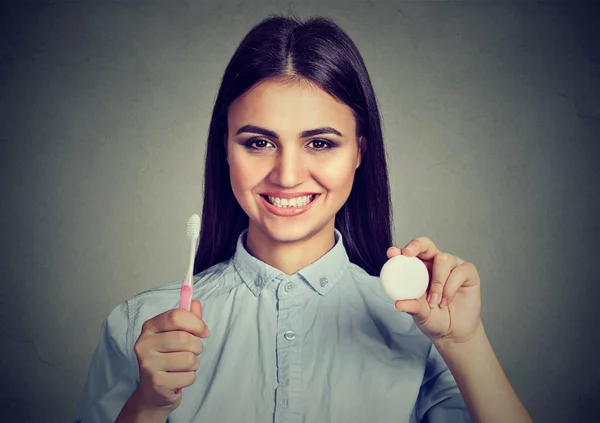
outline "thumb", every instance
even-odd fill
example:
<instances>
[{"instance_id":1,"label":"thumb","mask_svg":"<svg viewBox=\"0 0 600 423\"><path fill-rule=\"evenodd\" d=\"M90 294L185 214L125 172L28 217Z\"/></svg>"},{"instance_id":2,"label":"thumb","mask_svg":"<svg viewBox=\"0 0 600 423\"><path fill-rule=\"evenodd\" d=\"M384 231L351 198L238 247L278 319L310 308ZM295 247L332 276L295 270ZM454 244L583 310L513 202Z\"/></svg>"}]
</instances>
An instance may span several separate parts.
<instances>
[{"instance_id":1,"label":"thumb","mask_svg":"<svg viewBox=\"0 0 600 423\"><path fill-rule=\"evenodd\" d=\"M202 308L201 303L197 300L192 300L191 305L190 311L199 318L202 319Z\"/></svg>"}]
</instances>

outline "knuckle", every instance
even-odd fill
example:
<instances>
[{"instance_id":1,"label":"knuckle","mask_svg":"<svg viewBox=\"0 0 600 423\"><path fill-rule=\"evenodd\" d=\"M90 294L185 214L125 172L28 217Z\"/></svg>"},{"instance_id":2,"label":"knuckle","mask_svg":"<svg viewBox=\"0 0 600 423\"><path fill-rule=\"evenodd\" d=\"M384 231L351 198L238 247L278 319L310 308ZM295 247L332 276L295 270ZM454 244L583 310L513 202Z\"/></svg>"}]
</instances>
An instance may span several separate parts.
<instances>
[{"instance_id":1,"label":"knuckle","mask_svg":"<svg viewBox=\"0 0 600 423\"><path fill-rule=\"evenodd\" d=\"M133 348L135 353L138 358L139 359L145 356L147 351L145 339L140 337L136 343L134 344L134 348Z\"/></svg>"},{"instance_id":2,"label":"knuckle","mask_svg":"<svg viewBox=\"0 0 600 423\"><path fill-rule=\"evenodd\" d=\"M173 350L180 350L184 348L187 344L189 341L188 335L186 332L182 331L173 331L170 335L170 345Z\"/></svg>"},{"instance_id":3,"label":"knuckle","mask_svg":"<svg viewBox=\"0 0 600 423\"><path fill-rule=\"evenodd\" d=\"M476 267L473 263L469 262L465 262L464 264L466 268L467 268L472 272L475 274L478 274L478 271Z\"/></svg>"},{"instance_id":4,"label":"knuckle","mask_svg":"<svg viewBox=\"0 0 600 423\"><path fill-rule=\"evenodd\" d=\"M458 266L453 269L453 273L461 277L467 275L470 271L470 270L467 266L461 265L459 266Z\"/></svg>"},{"instance_id":5,"label":"knuckle","mask_svg":"<svg viewBox=\"0 0 600 423\"><path fill-rule=\"evenodd\" d=\"M141 343L139 340L134 344L134 348L133 348L135 353L138 358L143 355L142 354L143 349L141 345Z\"/></svg>"},{"instance_id":6,"label":"knuckle","mask_svg":"<svg viewBox=\"0 0 600 423\"><path fill-rule=\"evenodd\" d=\"M452 258L452 255L448 253L440 253L435 256L434 261L437 264L445 264L450 262Z\"/></svg>"},{"instance_id":7,"label":"knuckle","mask_svg":"<svg viewBox=\"0 0 600 423\"><path fill-rule=\"evenodd\" d=\"M166 318L169 324L174 325L172 326L177 326L179 321L178 314L179 309L173 309L175 310L171 310L167 313Z\"/></svg>"},{"instance_id":8,"label":"knuckle","mask_svg":"<svg viewBox=\"0 0 600 423\"><path fill-rule=\"evenodd\" d=\"M199 369L199 357L194 355L194 363L192 367L192 370L195 371Z\"/></svg>"},{"instance_id":9,"label":"knuckle","mask_svg":"<svg viewBox=\"0 0 600 423\"><path fill-rule=\"evenodd\" d=\"M143 335L147 333L152 331L153 321L153 319L147 319L143 324L141 330L141 334Z\"/></svg>"},{"instance_id":10,"label":"knuckle","mask_svg":"<svg viewBox=\"0 0 600 423\"><path fill-rule=\"evenodd\" d=\"M478 271L475 265L469 262L466 262L459 266L461 272L460 274L464 275L470 279L478 279L479 277Z\"/></svg>"},{"instance_id":11,"label":"knuckle","mask_svg":"<svg viewBox=\"0 0 600 423\"><path fill-rule=\"evenodd\" d=\"M153 374L156 361L156 356L150 353L150 351L146 351L138 357L138 366L140 370L147 374Z\"/></svg>"},{"instance_id":12,"label":"knuckle","mask_svg":"<svg viewBox=\"0 0 600 423\"><path fill-rule=\"evenodd\" d=\"M178 344L183 345L185 345L189 340L189 334L183 331L177 331L176 333L175 340Z\"/></svg>"},{"instance_id":13,"label":"knuckle","mask_svg":"<svg viewBox=\"0 0 600 423\"><path fill-rule=\"evenodd\" d=\"M197 356L193 353L190 352L185 354L185 363L186 367L191 368L192 368L196 365L197 361Z\"/></svg>"},{"instance_id":14,"label":"knuckle","mask_svg":"<svg viewBox=\"0 0 600 423\"><path fill-rule=\"evenodd\" d=\"M440 281L438 280L433 280L431 286L431 290L438 293L442 291L443 289L444 284Z\"/></svg>"},{"instance_id":15,"label":"knuckle","mask_svg":"<svg viewBox=\"0 0 600 423\"><path fill-rule=\"evenodd\" d=\"M420 236L416 238L413 241L419 248L426 251L430 251L434 245L430 238L424 236Z\"/></svg>"}]
</instances>

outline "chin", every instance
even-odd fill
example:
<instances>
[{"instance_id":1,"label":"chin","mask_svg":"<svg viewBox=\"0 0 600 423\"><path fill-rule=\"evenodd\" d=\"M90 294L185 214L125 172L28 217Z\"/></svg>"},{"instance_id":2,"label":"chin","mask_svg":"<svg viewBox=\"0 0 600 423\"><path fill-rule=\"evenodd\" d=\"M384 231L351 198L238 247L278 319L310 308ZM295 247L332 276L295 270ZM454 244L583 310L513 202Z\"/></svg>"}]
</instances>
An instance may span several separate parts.
<instances>
[{"instance_id":1,"label":"chin","mask_svg":"<svg viewBox=\"0 0 600 423\"><path fill-rule=\"evenodd\" d=\"M265 225L262 224L256 225L258 230L273 241L279 243L293 243L305 241L313 237L326 229L326 224L317 225L306 222L299 222L295 223L289 222L284 222L278 223L271 222Z\"/></svg>"}]
</instances>

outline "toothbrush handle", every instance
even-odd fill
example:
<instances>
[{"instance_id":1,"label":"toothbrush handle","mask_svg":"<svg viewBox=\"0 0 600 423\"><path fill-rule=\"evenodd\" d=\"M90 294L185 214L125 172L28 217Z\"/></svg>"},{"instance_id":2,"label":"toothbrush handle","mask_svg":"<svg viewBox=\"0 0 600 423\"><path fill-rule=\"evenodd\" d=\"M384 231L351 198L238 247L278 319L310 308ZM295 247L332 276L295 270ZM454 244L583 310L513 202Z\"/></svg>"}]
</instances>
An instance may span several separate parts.
<instances>
[{"instance_id":1,"label":"toothbrush handle","mask_svg":"<svg viewBox=\"0 0 600 423\"><path fill-rule=\"evenodd\" d=\"M180 307L190 311L191 307L191 303L193 295L193 287L192 280L193 268L195 256L195 240L191 240L189 263L187 274L183 284L181 288L180 301Z\"/></svg>"},{"instance_id":2,"label":"toothbrush handle","mask_svg":"<svg viewBox=\"0 0 600 423\"><path fill-rule=\"evenodd\" d=\"M188 310L190 312L193 293L193 289L191 285L185 284L181 286L180 302L180 306L178 307Z\"/></svg>"}]
</instances>

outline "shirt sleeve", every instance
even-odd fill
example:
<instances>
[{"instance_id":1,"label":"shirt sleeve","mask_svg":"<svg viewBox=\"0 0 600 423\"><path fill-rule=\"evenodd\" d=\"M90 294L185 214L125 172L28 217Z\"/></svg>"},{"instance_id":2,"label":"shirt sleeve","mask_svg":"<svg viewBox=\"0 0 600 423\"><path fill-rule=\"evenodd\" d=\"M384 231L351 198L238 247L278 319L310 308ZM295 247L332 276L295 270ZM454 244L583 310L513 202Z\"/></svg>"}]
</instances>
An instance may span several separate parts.
<instances>
[{"instance_id":1,"label":"shirt sleeve","mask_svg":"<svg viewBox=\"0 0 600 423\"><path fill-rule=\"evenodd\" d=\"M471 417L453 376L444 360L435 347L431 345L426 367L425 373L418 397L414 416L417 422L426 423L472 423Z\"/></svg>"},{"instance_id":2,"label":"shirt sleeve","mask_svg":"<svg viewBox=\"0 0 600 423\"><path fill-rule=\"evenodd\" d=\"M113 423L128 399L134 391L137 384L136 360L132 357L133 348L130 335L131 331L128 302L123 302L112 311L103 323L100 340L93 355L85 385L76 412L76 423Z\"/></svg>"}]
</instances>

